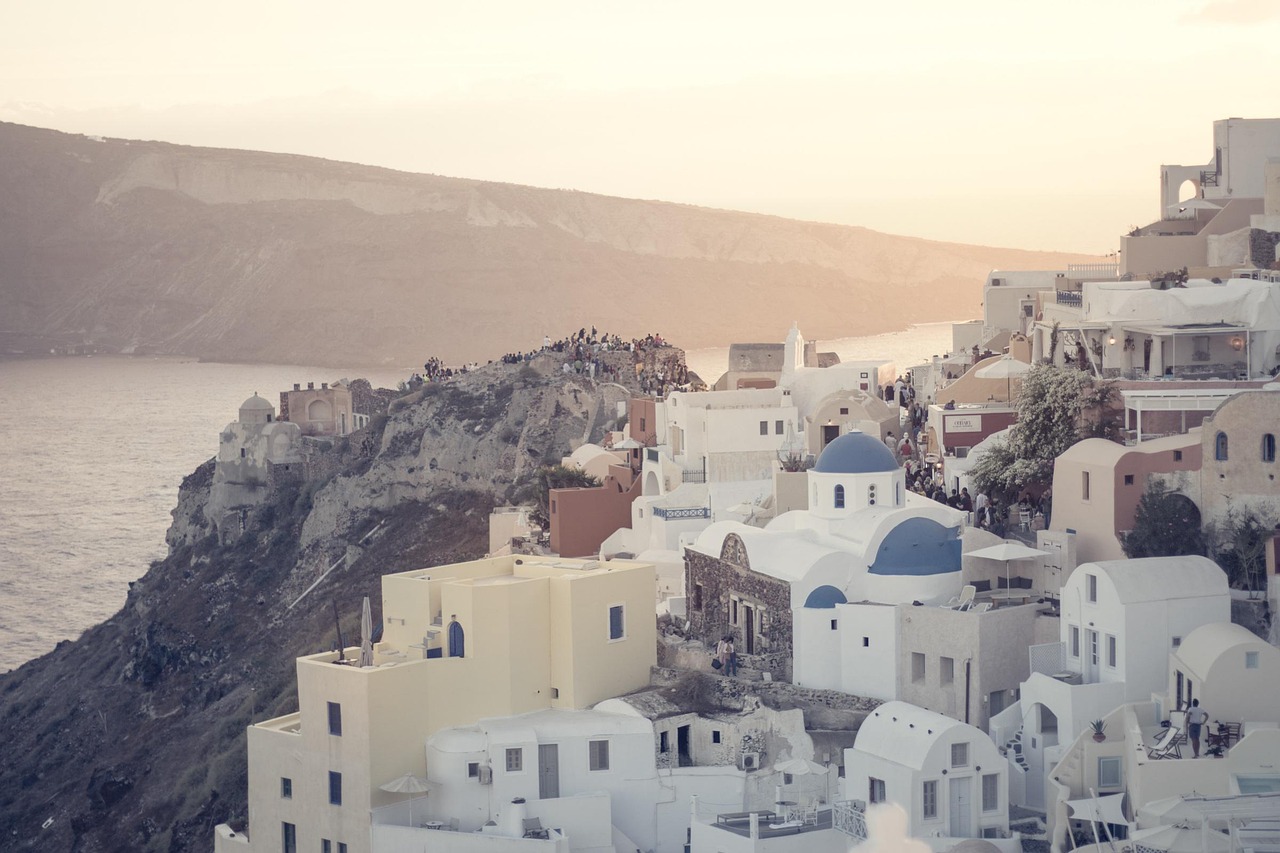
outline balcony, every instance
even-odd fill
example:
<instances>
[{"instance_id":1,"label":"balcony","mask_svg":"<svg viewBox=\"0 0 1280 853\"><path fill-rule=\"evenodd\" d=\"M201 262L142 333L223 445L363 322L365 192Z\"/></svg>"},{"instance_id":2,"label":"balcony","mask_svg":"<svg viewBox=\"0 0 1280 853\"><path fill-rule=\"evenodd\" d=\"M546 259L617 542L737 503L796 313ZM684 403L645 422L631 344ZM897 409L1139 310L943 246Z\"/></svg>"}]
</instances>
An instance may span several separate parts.
<instances>
[{"instance_id":1,"label":"balcony","mask_svg":"<svg viewBox=\"0 0 1280 853\"><path fill-rule=\"evenodd\" d=\"M1077 292L1059 291L1055 291L1055 300L1057 304L1072 307L1078 308L1082 306L1082 294Z\"/></svg>"},{"instance_id":2,"label":"balcony","mask_svg":"<svg viewBox=\"0 0 1280 853\"><path fill-rule=\"evenodd\" d=\"M710 509L706 507L680 507L676 508L654 507L651 514L655 517L670 521L693 519L703 519L711 517Z\"/></svg>"},{"instance_id":3,"label":"balcony","mask_svg":"<svg viewBox=\"0 0 1280 853\"><path fill-rule=\"evenodd\" d=\"M860 800L835 801L832 811L832 824L835 829L861 842L867 838L867 829L865 817L866 803Z\"/></svg>"}]
</instances>

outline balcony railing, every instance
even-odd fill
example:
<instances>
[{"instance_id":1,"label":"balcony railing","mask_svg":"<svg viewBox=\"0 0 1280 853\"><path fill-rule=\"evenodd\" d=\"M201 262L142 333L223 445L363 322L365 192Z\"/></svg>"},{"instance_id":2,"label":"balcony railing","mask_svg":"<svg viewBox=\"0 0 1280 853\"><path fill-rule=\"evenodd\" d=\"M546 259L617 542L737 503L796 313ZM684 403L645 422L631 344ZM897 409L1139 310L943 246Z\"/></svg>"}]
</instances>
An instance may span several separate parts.
<instances>
[{"instance_id":1,"label":"balcony railing","mask_svg":"<svg viewBox=\"0 0 1280 853\"><path fill-rule=\"evenodd\" d=\"M834 828L843 833L855 839L863 840L867 839L867 829L865 817L866 805L865 801L859 800L834 801L832 818Z\"/></svg>"},{"instance_id":2,"label":"balcony railing","mask_svg":"<svg viewBox=\"0 0 1280 853\"><path fill-rule=\"evenodd\" d=\"M1082 304L1082 294L1073 292L1061 291L1055 291L1055 297L1057 304L1075 307L1080 307Z\"/></svg>"},{"instance_id":3,"label":"balcony railing","mask_svg":"<svg viewBox=\"0 0 1280 853\"><path fill-rule=\"evenodd\" d=\"M1094 279L1101 280L1119 278L1119 265L1114 262L1105 262L1103 263L1069 264L1067 268L1067 277L1074 279Z\"/></svg>"},{"instance_id":4,"label":"balcony railing","mask_svg":"<svg viewBox=\"0 0 1280 853\"><path fill-rule=\"evenodd\" d=\"M690 507L672 508L656 507L651 511L655 517L670 520L710 518L711 514L708 507Z\"/></svg>"},{"instance_id":5,"label":"balcony railing","mask_svg":"<svg viewBox=\"0 0 1280 853\"><path fill-rule=\"evenodd\" d=\"M682 472L682 482L687 483L706 483L706 474L705 470L699 469L684 469Z\"/></svg>"}]
</instances>

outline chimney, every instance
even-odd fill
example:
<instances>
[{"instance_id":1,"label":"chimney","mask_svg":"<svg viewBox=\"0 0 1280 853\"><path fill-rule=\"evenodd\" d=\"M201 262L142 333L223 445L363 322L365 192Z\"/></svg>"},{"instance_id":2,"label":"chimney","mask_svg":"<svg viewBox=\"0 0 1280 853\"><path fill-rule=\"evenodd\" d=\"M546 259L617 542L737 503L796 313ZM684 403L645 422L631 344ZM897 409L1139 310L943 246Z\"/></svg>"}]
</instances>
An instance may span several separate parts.
<instances>
[{"instance_id":1,"label":"chimney","mask_svg":"<svg viewBox=\"0 0 1280 853\"><path fill-rule=\"evenodd\" d=\"M293 390L296 391L300 391L301 389L300 383L294 383L293 386Z\"/></svg>"}]
</instances>

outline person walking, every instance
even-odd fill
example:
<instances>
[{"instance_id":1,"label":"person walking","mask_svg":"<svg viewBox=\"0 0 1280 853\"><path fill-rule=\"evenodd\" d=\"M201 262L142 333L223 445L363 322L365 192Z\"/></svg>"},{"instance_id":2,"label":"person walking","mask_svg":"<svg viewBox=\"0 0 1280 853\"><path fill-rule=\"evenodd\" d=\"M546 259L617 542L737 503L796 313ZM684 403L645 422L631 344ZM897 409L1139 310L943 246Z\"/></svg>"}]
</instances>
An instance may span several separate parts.
<instances>
[{"instance_id":1,"label":"person walking","mask_svg":"<svg viewBox=\"0 0 1280 853\"><path fill-rule=\"evenodd\" d=\"M1208 718L1208 714L1200 705L1198 699L1193 699L1191 706L1186 713L1186 719L1188 726L1188 736L1193 749L1193 758L1200 758L1200 739L1203 727Z\"/></svg>"}]
</instances>

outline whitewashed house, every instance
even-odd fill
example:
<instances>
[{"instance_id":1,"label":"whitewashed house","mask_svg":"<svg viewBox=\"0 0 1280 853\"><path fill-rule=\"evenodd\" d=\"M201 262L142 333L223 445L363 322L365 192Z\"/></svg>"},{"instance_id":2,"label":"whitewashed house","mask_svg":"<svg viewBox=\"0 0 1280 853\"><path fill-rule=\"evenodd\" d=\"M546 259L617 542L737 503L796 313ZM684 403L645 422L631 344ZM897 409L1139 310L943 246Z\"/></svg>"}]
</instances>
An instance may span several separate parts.
<instances>
[{"instance_id":1,"label":"whitewashed house","mask_svg":"<svg viewBox=\"0 0 1280 853\"><path fill-rule=\"evenodd\" d=\"M894 801L909 813L909 834L915 838L938 837L962 838L1001 837L1008 835L1009 808L1006 764L992 740L979 729L903 702L887 702L871 713L861 727L854 747L845 753L844 798L865 800L869 804Z\"/></svg>"}]
</instances>

